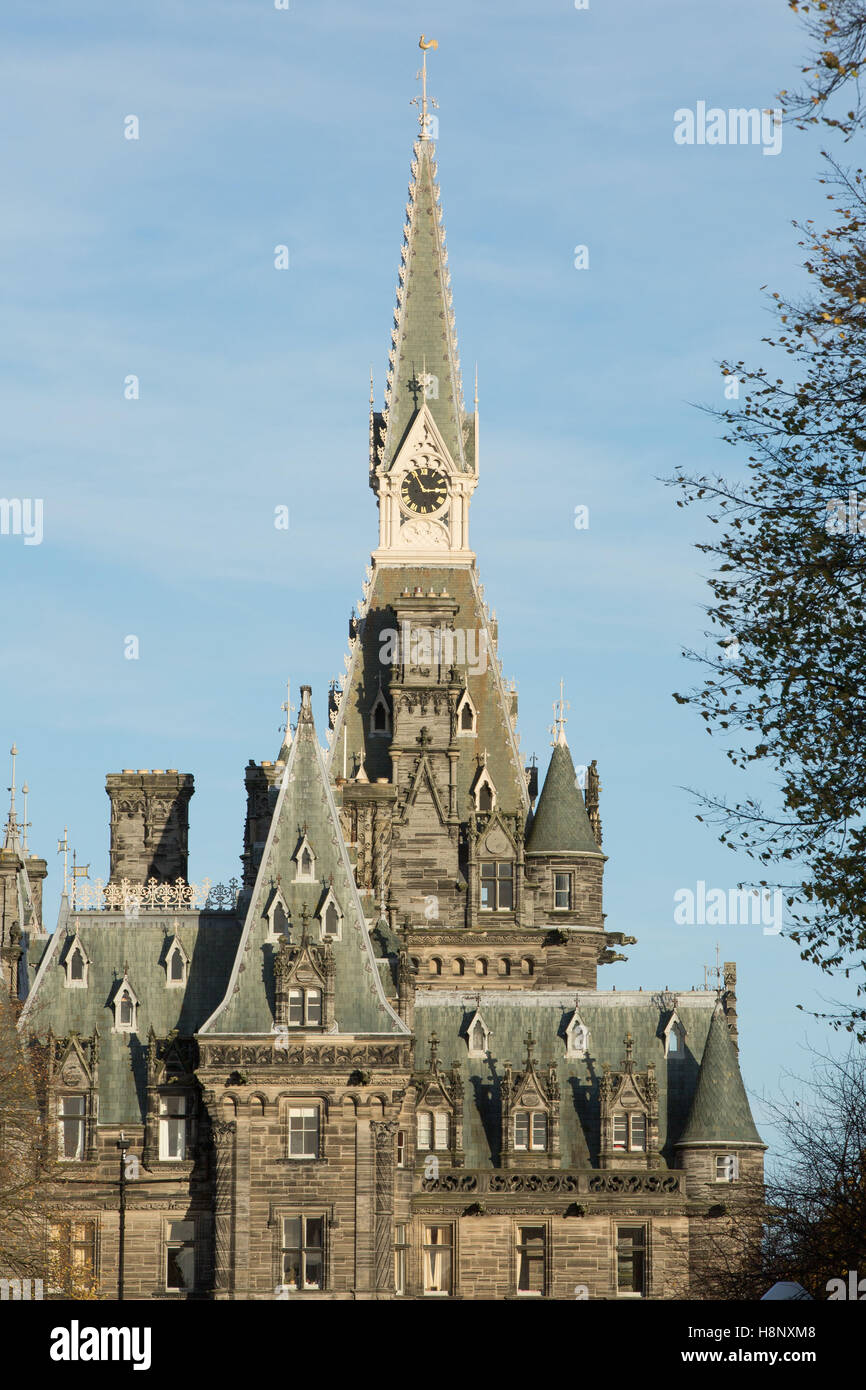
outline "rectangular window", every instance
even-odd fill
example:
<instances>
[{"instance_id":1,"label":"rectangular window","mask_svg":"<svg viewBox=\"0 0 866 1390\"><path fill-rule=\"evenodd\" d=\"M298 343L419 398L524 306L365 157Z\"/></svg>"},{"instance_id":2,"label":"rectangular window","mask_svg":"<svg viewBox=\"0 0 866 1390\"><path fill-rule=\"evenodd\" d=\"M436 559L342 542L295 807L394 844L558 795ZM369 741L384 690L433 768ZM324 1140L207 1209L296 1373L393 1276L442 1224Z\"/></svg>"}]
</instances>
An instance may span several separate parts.
<instances>
[{"instance_id":1,"label":"rectangular window","mask_svg":"<svg viewBox=\"0 0 866 1390\"><path fill-rule=\"evenodd\" d=\"M288 1158L315 1159L319 1154L319 1112L317 1107L302 1107L288 1110Z\"/></svg>"},{"instance_id":2,"label":"rectangular window","mask_svg":"<svg viewBox=\"0 0 866 1390\"><path fill-rule=\"evenodd\" d=\"M631 1142L630 1147L632 1151L644 1152L646 1149L646 1115L642 1113L633 1113L630 1118L631 1122Z\"/></svg>"},{"instance_id":3,"label":"rectangular window","mask_svg":"<svg viewBox=\"0 0 866 1390\"><path fill-rule=\"evenodd\" d=\"M533 1112L532 1119L531 1146L535 1150L547 1150L548 1118L544 1112Z\"/></svg>"},{"instance_id":4,"label":"rectangular window","mask_svg":"<svg viewBox=\"0 0 866 1390\"><path fill-rule=\"evenodd\" d=\"M302 1291L321 1290L323 1286L324 1256L324 1218L320 1216L295 1216L283 1219L282 1269L283 1273L283 1285L290 1291Z\"/></svg>"},{"instance_id":5,"label":"rectangular window","mask_svg":"<svg viewBox=\"0 0 866 1390\"><path fill-rule=\"evenodd\" d=\"M617 1227L617 1288L619 1293L641 1295L645 1294L646 1258L646 1227Z\"/></svg>"},{"instance_id":6,"label":"rectangular window","mask_svg":"<svg viewBox=\"0 0 866 1390\"><path fill-rule=\"evenodd\" d=\"M717 1155L715 1159L715 1174L717 1182L732 1182L738 1179L738 1155Z\"/></svg>"},{"instance_id":7,"label":"rectangular window","mask_svg":"<svg viewBox=\"0 0 866 1390\"><path fill-rule=\"evenodd\" d=\"M417 1146L419 1150L430 1150L432 1147L432 1116L431 1112L419 1112L417 1116Z\"/></svg>"},{"instance_id":8,"label":"rectangular window","mask_svg":"<svg viewBox=\"0 0 866 1390\"><path fill-rule=\"evenodd\" d=\"M430 1295L449 1295L452 1291L452 1226L425 1226L424 1231L423 1264L423 1279L424 1293Z\"/></svg>"},{"instance_id":9,"label":"rectangular window","mask_svg":"<svg viewBox=\"0 0 866 1390\"><path fill-rule=\"evenodd\" d=\"M438 1110L434 1112L434 1133L435 1149L440 1150L448 1149L449 1144L449 1116L446 1110Z\"/></svg>"},{"instance_id":10,"label":"rectangular window","mask_svg":"<svg viewBox=\"0 0 866 1390\"><path fill-rule=\"evenodd\" d=\"M527 1150L529 1147L530 1133L530 1118L528 1112L516 1112L514 1119L514 1147L518 1150Z\"/></svg>"},{"instance_id":11,"label":"rectangular window","mask_svg":"<svg viewBox=\"0 0 866 1390\"><path fill-rule=\"evenodd\" d=\"M167 1290L182 1291L194 1289L195 1259L195 1229L194 1222L186 1221L179 1222L169 1221L166 1227L165 1258L165 1285Z\"/></svg>"},{"instance_id":12,"label":"rectangular window","mask_svg":"<svg viewBox=\"0 0 866 1390\"><path fill-rule=\"evenodd\" d=\"M545 1267L546 1237L545 1228L541 1226L518 1227L517 1262L517 1289L521 1294L543 1295L545 1290Z\"/></svg>"},{"instance_id":13,"label":"rectangular window","mask_svg":"<svg viewBox=\"0 0 866 1390\"><path fill-rule=\"evenodd\" d=\"M288 1024L292 1026L303 1026L304 1020L304 1006L303 991L299 989L290 989L289 994Z\"/></svg>"},{"instance_id":14,"label":"rectangular window","mask_svg":"<svg viewBox=\"0 0 866 1390\"><path fill-rule=\"evenodd\" d=\"M406 1150L406 1133L402 1130L397 1131L396 1152L396 1166L399 1168L405 1168Z\"/></svg>"},{"instance_id":15,"label":"rectangular window","mask_svg":"<svg viewBox=\"0 0 866 1390\"><path fill-rule=\"evenodd\" d=\"M85 1138L86 1100L84 1096L65 1096L60 1098L58 1123L60 1158L79 1160L84 1158Z\"/></svg>"},{"instance_id":16,"label":"rectangular window","mask_svg":"<svg viewBox=\"0 0 866 1390\"><path fill-rule=\"evenodd\" d=\"M554 908L560 910L571 910L571 875L567 873L555 873L554 878Z\"/></svg>"},{"instance_id":17,"label":"rectangular window","mask_svg":"<svg viewBox=\"0 0 866 1390\"><path fill-rule=\"evenodd\" d=\"M320 1026L322 1018L322 1000L321 991L317 989L311 989L306 991L306 1021L309 1026Z\"/></svg>"},{"instance_id":18,"label":"rectangular window","mask_svg":"<svg viewBox=\"0 0 866 1390\"><path fill-rule=\"evenodd\" d=\"M481 898L480 905L483 910L512 910L514 901L513 892L513 862L481 863Z\"/></svg>"},{"instance_id":19,"label":"rectangular window","mask_svg":"<svg viewBox=\"0 0 866 1390\"><path fill-rule=\"evenodd\" d=\"M407 1232L408 1228L406 1223L396 1223L395 1228L394 1267L395 1291L397 1295L405 1295L407 1284L407 1268L409 1244Z\"/></svg>"},{"instance_id":20,"label":"rectangular window","mask_svg":"<svg viewBox=\"0 0 866 1390\"><path fill-rule=\"evenodd\" d=\"M93 1291L91 1286L96 1267L96 1220L86 1219L52 1223L49 1232L52 1262L56 1273L56 1292L65 1292L77 1298Z\"/></svg>"},{"instance_id":21,"label":"rectangular window","mask_svg":"<svg viewBox=\"0 0 866 1390\"><path fill-rule=\"evenodd\" d=\"M187 1096L183 1094L160 1096L159 1143L159 1156L161 1160L183 1160L186 1155L187 1127Z\"/></svg>"},{"instance_id":22,"label":"rectangular window","mask_svg":"<svg viewBox=\"0 0 866 1390\"><path fill-rule=\"evenodd\" d=\"M613 1149L625 1151L628 1146L628 1116L624 1114L615 1114L613 1117Z\"/></svg>"}]
</instances>

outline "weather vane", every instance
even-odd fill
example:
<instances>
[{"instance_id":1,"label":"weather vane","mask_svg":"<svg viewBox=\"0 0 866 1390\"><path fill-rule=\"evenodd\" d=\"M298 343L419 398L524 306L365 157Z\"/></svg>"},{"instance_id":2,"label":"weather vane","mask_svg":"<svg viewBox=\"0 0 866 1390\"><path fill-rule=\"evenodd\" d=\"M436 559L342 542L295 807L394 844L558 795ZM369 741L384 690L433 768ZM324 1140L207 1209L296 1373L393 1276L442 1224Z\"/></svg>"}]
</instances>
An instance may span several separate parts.
<instances>
[{"instance_id":1,"label":"weather vane","mask_svg":"<svg viewBox=\"0 0 866 1390\"><path fill-rule=\"evenodd\" d=\"M421 96L412 98L411 103L419 107L420 139L425 140L430 139L430 126L433 119L428 112L426 53L428 49L438 49L438 41L434 39L426 40L422 33L419 42L419 47L423 53L422 67L416 74L416 80L420 77L422 84ZM433 107L438 109L438 102L431 96L429 104Z\"/></svg>"},{"instance_id":2,"label":"weather vane","mask_svg":"<svg viewBox=\"0 0 866 1390\"><path fill-rule=\"evenodd\" d=\"M570 707L570 703L565 701L563 697L564 687L564 682L561 678L560 685L560 696L558 701L553 703L554 719L554 724L550 727L550 731L553 736L553 745L566 743L565 725L568 721L565 713Z\"/></svg>"}]
</instances>

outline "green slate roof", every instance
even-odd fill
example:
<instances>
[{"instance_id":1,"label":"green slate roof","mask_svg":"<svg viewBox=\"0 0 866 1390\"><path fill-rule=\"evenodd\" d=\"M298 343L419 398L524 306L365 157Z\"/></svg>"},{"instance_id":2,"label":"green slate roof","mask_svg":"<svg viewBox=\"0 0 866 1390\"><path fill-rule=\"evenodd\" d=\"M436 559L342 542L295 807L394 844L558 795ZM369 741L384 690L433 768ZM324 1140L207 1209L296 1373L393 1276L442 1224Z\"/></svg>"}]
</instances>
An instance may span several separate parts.
<instances>
[{"instance_id":1,"label":"green slate roof","mask_svg":"<svg viewBox=\"0 0 866 1390\"><path fill-rule=\"evenodd\" d=\"M463 410L456 336L454 328L438 186L435 177L434 148L429 139L415 143L398 302L393 340L393 354L386 393L386 425L383 465L389 468L421 403L425 399L457 470L468 471L463 442ZM436 388L425 393L416 380L425 373L436 378Z\"/></svg>"},{"instance_id":2,"label":"green slate roof","mask_svg":"<svg viewBox=\"0 0 866 1390\"><path fill-rule=\"evenodd\" d=\"M526 843L526 852L538 854L574 851L601 853L592 831L568 745L564 742L556 742L550 763Z\"/></svg>"},{"instance_id":3,"label":"green slate roof","mask_svg":"<svg viewBox=\"0 0 866 1390\"><path fill-rule=\"evenodd\" d=\"M132 922L115 913L87 912L70 914L65 897L56 929L53 933L21 1020L22 1030L44 1038L50 1027L57 1038L73 1032L89 1038L99 1028L99 1122L103 1124L142 1123L146 1081L146 1045L151 1026L159 1038L176 1029L183 1036L193 1035L223 997L240 937L240 926L234 915L191 912L145 913ZM136 1033L112 1033L114 1018L111 1003L125 968L139 1004ZM174 988L166 985L165 950L174 935L181 941L189 962L186 988ZM76 931L88 961L86 988L71 988L66 985L65 954Z\"/></svg>"},{"instance_id":4,"label":"green slate roof","mask_svg":"<svg viewBox=\"0 0 866 1390\"><path fill-rule=\"evenodd\" d=\"M201 1031L224 1034L270 1034L275 1026L274 962L279 943L270 931L268 912L279 892L291 921L288 933L294 946L300 944L304 908L308 915L308 937L316 943L321 939L321 921L317 914L332 889L342 916L340 937L333 941L335 967L334 1000L336 1032L358 1034L404 1034L408 1031L387 1000L369 938L366 923L312 717L309 687L303 687L300 713L246 919L225 997ZM304 836L315 857L315 881L299 881L296 855Z\"/></svg>"},{"instance_id":5,"label":"green slate roof","mask_svg":"<svg viewBox=\"0 0 866 1390\"><path fill-rule=\"evenodd\" d=\"M560 1088L560 1143L563 1167L597 1167L600 1139L599 1083L605 1061L617 1072L625 1053L625 1034L633 1036L635 1070L643 1071L654 1062L658 1093L659 1149L670 1166L675 1166L675 1144L689 1116L716 997L714 993L692 992L678 996L677 1015L685 1031L683 1053L674 1060L665 1059L664 1025L671 1015L667 1003L652 992L580 991L577 997L580 1020L589 1028L589 1057L567 1056L565 1031L575 1012L575 991L499 991L488 988L480 992L479 1012L491 1032L489 1057L469 1058L466 1028L476 1009L475 992L420 990L415 1001L415 1066L422 1070L429 1065L431 1033L438 1035L440 1064L447 1069L456 1060L464 1083L464 1143L467 1168L498 1167L501 1136L501 1081L505 1062L522 1071L526 1056L525 1036L530 1029L536 1041L534 1056L539 1071L554 1061Z\"/></svg>"},{"instance_id":6,"label":"green slate roof","mask_svg":"<svg viewBox=\"0 0 866 1390\"><path fill-rule=\"evenodd\" d=\"M717 1006L712 1019L691 1108L686 1126L678 1141L679 1145L763 1145L753 1120L741 1074L735 1048L721 1007Z\"/></svg>"}]
</instances>

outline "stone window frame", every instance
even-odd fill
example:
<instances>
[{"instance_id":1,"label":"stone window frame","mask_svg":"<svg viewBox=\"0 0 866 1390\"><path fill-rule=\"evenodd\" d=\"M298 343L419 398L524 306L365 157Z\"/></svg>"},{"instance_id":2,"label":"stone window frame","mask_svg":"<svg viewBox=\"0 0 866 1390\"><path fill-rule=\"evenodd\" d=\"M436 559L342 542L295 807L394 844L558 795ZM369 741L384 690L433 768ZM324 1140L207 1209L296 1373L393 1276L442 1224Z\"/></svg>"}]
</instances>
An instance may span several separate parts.
<instances>
[{"instance_id":1,"label":"stone window frame","mask_svg":"<svg viewBox=\"0 0 866 1390\"><path fill-rule=\"evenodd\" d=\"M76 929L67 946L62 963L65 974L65 988L88 988L88 976L90 961ZM82 979L72 979L72 965L73 957L76 953L80 954L82 965Z\"/></svg>"},{"instance_id":2,"label":"stone window frame","mask_svg":"<svg viewBox=\"0 0 866 1390\"><path fill-rule=\"evenodd\" d=\"M415 1112L415 1135L416 1155L448 1153L452 1147L453 1118L450 1109L443 1105L425 1105ZM419 1123L422 1117L430 1120L430 1144L423 1142ZM444 1142L437 1142L442 1136L442 1126L444 1122Z\"/></svg>"},{"instance_id":3,"label":"stone window frame","mask_svg":"<svg viewBox=\"0 0 866 1390\"><path fill-rule=\"evenodd\" d=\"M305 831L293 857L295 865L295 877L294 882L309 883L316 883L316 869L317 857ZM309 854L311 861L311 867L308 874L302 872L303 859L305 852Z\"/></svg>"},{"instance_id":4,"label":"stone window frame","mask_svg":"<svg viewBox=\"0 0 866 1390\"><path fill-rule=\"evenodd\" d=\"M647 1148L649 1123L647 1114L642 1108L615 1111L611 1115L611 1141L612 1151L616 1153L637 1153L646 1154ZM626 1142L624 1146L616 1144L616 1121L626 1120ZM640 1146L633 1143L634 1132L634 1121L637 1117L643 1120L643 1142Z\"/></svg>"},{"instance_id":5,"label":"stone window frame","mask_svg":"<svg viewBox=\"0 0 866 1390\"><path fill-rule=\"evenodd\" d=\"M308 1200L304 1198L270 1203L268 1225L272 1230L272 1280L276 1295L290 1298L328 1296L330 1280L330 1245L331 1231L335 1223L335 1212L333 1203L312 1197ZM291 1295L283 1282L283 1224L286 1219L298 1218L321 1218L323 1222L323 1269L322 1290L292 1291Z\"/></svg>"},{"instance_id":6,"label":"stone window frame","mask_svg":"<svg viewBox=\"0 0 866 1390\"><path fill-rule=\"evenodd\" d=\"M467 687L460 699L455 712L457 737L475 738L477 732L477 711ZM468 707L471 712L472 720L470 728L463 728L463 712Z\"/></svg>"},{"instance_id":7,"label":"stone window frame","mask_svg":"<svg viewBox=\"0 0 866 1390\"><path fill-rule=\"evenodd\" d=\"M196 1213L188 1213L181 1217L179 1213L167 1213L162 1216L160 1228L161 1232L161 1261L160 1265L161 1293L175 1296L193 1293L199 1289L201 1280L200 1259L200 1219ZM168 1258L170 1250L178 1248L183 1249L187 1244L192 1246L192 1282L187 1288L168 1284ZM192 1226L192 1239L188 1240L171 1235L171 1226L186 1225Z\"/></svg>"},{"instance_id":8,"label":"stone window frame","mask_svg":"<svg viewBox=\"0 0 866 1390\"><path fill-rule=\"evenodd\" d=\"M466 1033L469 1058L485 1059L489 1051L489 1042L492 1034L481 1013L477 1007L467 1026ZM482 1045L480 1049L473 1043L473 1034L480 1025L483 1036Z\"/></svg>"},{"instance_id":9,"label":"stone window frame","mask_svg":"<svg viewBox=\"0 0 866 1390\"><path fill-rule=\"evenodd\" d=\"M157 1150L159 1162L174 1163L186 1162L190 1160L195 1142L196 1115L195 1096L193 1090L187 1087L159 1087L157 1094ZM172 1118L184 1118L184 1131L183 1154L179 1156L170 1156L162 1151L169 1146L163 1144L163 1135L169 1127L162 1122ZM185 1106L183 1116L163 1114L163 1103L174 1098L184 1098Z\"/></svg>"},{"instance_id":10,"label":"stone window frame","mask_svg":"<svg viewBox=\"0 0 866 1390\"><path fill-rule=\"evenodd\" d=\"M457 1291L458 1248L458 1221L424 1213L421 1222L421 1239L419 1243L421 1262L419 1289L422 1297L439 1298L454 1297ZM427 1251L447 1248L450 1252L450 1262L448 1288L440 1290L427 1288ZM450 1233L450 1242L440 1244L427 1241L427 1232L432 1229L440 1230L447 1229Z\"/></svg>"},{"instance_id":11,"label":"stone window frame","mask_svg":"<svg viewBox=\"0 0 866 1390\"><path fill-rule=\"evenodd\" d=\"M549 1296L551 1283L552 1261L552 1238L553 1232L551 1219L540 1216L537 1218L526 1213L512 1217L512 1287L515 1298L545 1298ZM542 1287L541 1291L520 1289L520 1258L522 1245L521 1234L522 1230L540 1228L543 1232L543 1270Z\"/></svg>"},{"instance_id":12,"label":"stone window frame","mask_svg":"<svg viewBox=\"0 0 866 1390\"><path fill-rule=\"evenodd\" d=\"M511 1118L513 1145L513 1151L517 1153L548 1153L550 1149L550 1140L551 1130L550 1119L547 1109L538 1105L534 1106L525 1105L518 1103L517 1107L512 1111ZM527 1144L519 1145L517 1141L517 1121L524 1116L528 1116L527 1135ZM544 1141L542 1145L534 1143L536 1118L544 1118Z\"/></svg>"},{"instance_id":13,"label":"stone window frame","mask_svg":"<svg viewBox=\"0 0 866 1390\"><path fill-rule=\"evenodd\" d=\"M324 1025L324 991L320 985L290 984L287 988L287 1005L286 1026L289 1030L298 1029L322 1029ZM302 1005L303 1017L299 1023L291 1020L292 995L302 995ZM313 994L318 997L319 1022L313 1022L309 1021L310 998Z\"/></svg>"},{"instance_id":14,"label":"stone window frame","mask_svg":"<svg viewBox=\"0 0 866 1390\"><path fill-rule=\"evenodd\" d=\"M719 1153L714 1156L714 1182L724 1184L730 1184L739 1180L740 1175L739 1168L739 1156L735 1153ZM727 1173L723 1170L720 1177L720 1165L728 1165Z\"/></svg>"},{"instance_id":15,"label":"stone window frame","mask_svg":"<svg viewBox=\"0 0 866 1390\"><path fill-rule=\"evenodd\" d=\"M284 1094L278 1098L278 1109L281 1145L280 1161L287 1164L314 1164L326 1162L326 1128L328 1116L328 1103L326 1098L320 1094L302 1095L294 1094L289 1096ZM292 1111L315 1109L317 1113L317 1150L315 1155L290 1154L290 1118Z\"/></svg>"},{"instance_id":16,"label":"stone window frame","mask_svg":"<svg viewBox=\"0 0 866 1390\"><path fill-rule=\"evenodd\" d=\"M125 972L123 977L116 987L110 1005L113 1017L112 1028L112 1033L138 1034L138 1017L140 1002L129 980L128 976ZM125 994L129 994L129 1002L131 1006L131 1019L128 1024L121 1019L121 1011Z\"/></svg>"},{"instance_id":17,"label":"stone window frame","mask_svg":"<svg viewBox=\"0 0 866 1390\"><path fill-rule=\"evenodd\" d=\"M56 1115L58 1162L63 1163L79 1163L85 1161L88 1155L88 1137L90 1114L90 1096L87 1090L64 1087L58 1090L56 1101ZM70 1155L65 1153L65 1140L64 1123L66 1119L78 1121L79 1145L80 1152ZM80 1113L64 1114L64 1103L71 1100L82 1101L82 1109Z\"/></svg>"},{"instance_id":18,"label":"stone window frame","mask_svg":"<svg viewBox=\"0 0 866 1390\"><path fill-rule=\"evenodd\" d=\"M574 899L574 872L554 868L552 872L552 892L553 902L552 911L557 912L570 912L574 911L573 903ZM557 888L557 878L565 878L567 882L567 904L563 906L557 904L557 895L561 890Z\"/></svg>"},{"instance_id":19,"label":"stone window frame","mask_svg":"<svg viewBox=\"0 0 866 1390\"><path fill-rule=\"evenodd\" d=\"M331 885L316 915L320 923L320 937L322 941L338 941L342 939L342 930L344 915L332 885ZM326 915L331 906L335 909L337 916L337 928L335 932L326 931Z\"/></svg>"},{"instance_id":20,"label":"stone window frame","mask_svg":"<svg viewBox=\"0 0 866 1390\"><path fill-rule=\"evenodd\" d=\"M624 1299L646 1299L649 1295L651 1268L650 1264L651 1248L651 1223L647 1220L613 1217L611 1221L611 1247L613 1254L613 1281L614 1297ZM643 1244L637 1248L643 1253L643 1274L641 1290L633 1290L621 1289L619 1283L620 1231L643 1231Z\"/></svg>"},{"instance_id":21,"label":"stone window frame","mask_svg":"<svg viewBox=\"0 0 866 1390\"><path fill-rule=\"evenodd\" d=\"M268 941L278 942L283 936L287 935L290 922L290 912L281 889L277 886L266 912L268 924ZM286 924L286 931L278 930L275 926L275 915L278 908L282 911Z\"/></svg>"},{"instance_id":22,"label":"stone window frame","mask_svg":"<svg viewBox=\"0 0 866 1390\"><path fill-rule=\"evenodd\" d=\"M387 738L392 737L392 718L391 709L380 683L377 695L370 708L369 717L369 732L372 737ZM378 710L384 710L385 719L384 727L377 727L376 716Z\"/></svg>"},{"instance_id":23,"label":"stone window frame","mask_svg":"<svg viewBox=\"0 0 866 1390\"><path fill-rule=\"evenodd\" d=\"M590 1031L588 1027L582 1020L577 1009L575 1009L571 1019L565 1030L566 1040L566 1056L584 1058L588 1056L590 1044Z\"/></svg>"},{"instance_id":24,"label":"stone window frame","mask_svg":"<svg viewBox=\"0 0 866 1390\"><path fill-rule=\"evenodd\" d=\"M190 959L179 937L174 932L166 951L164 961L165 973L166 977L165 982L167 988L185 988L188 981ZM172 960L179 955L182 963L181 978L172 978Z\"/></svg>"},{"instance_id":25,"label":"stone window frame","mask_svg":"<svg viewBox=\"0 0 866 1390\"><path fill-rule=\"evenodd\" d=\"M512 914L515 910L515 894L517 878L516 861L512 858L481 859L478 866L479 904L479 914L495 913ZM488 907L483 901L483 884L492 882L495 886L496 904ZM511 906L500 906L499 882L509 883L511 887ZM499 868L509 866L511 870L510 875L502 875ZM493 875L485 875L483 870L492 866L495 871Z\"/></svg>"}]
</instances>

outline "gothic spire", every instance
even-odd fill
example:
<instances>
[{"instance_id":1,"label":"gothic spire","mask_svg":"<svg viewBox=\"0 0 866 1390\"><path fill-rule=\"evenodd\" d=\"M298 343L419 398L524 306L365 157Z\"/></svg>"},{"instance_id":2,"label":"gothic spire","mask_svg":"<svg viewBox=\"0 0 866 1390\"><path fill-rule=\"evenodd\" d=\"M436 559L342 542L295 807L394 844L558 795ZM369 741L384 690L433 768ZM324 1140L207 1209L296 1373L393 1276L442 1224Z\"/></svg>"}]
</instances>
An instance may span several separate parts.
<instances>
[{"instance_id":1,"label":"gothic spire","mask_svg":"<svg viewBox=\"0 0 866 1390\"><path fill-rule=\"evenodd\" d=\"M419 113L421 132L414 145L395 316L385 396L385 408L374 437L373 467L389 470L411 424L426 403L458 472L474 471L466 446L472 416L465 415L444 230L436 172L434 141L438 133L438 119L430 114L426 86L426 56L425 52ZM435 41L425 42L422 35L422 50L435 46Z\"/></svg>"}]
</instances>

